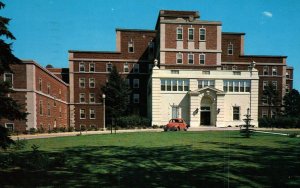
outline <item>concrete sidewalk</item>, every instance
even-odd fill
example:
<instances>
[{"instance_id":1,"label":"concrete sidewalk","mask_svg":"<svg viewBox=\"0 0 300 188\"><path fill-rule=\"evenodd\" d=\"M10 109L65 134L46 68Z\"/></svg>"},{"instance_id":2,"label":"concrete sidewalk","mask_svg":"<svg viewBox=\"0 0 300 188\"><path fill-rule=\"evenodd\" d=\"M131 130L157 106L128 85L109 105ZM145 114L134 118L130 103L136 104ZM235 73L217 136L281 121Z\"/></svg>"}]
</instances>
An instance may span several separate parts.
<instances>
[{"instance_id":1,"label":"concrete sidewalk","mask_svg":"<svg viewBox=\"0 0 300 188\"><path fill-rule=\"evenodd\" d=\"M12 136L10 137L14 140L21 139L32 139L45 138L60 137L71 136L75 136L80 134L80 132L61 132L59 133L46 133L38 134L18 135ZM193 128L189 128L188 131L222 131L235 130L239 130L239 128L233 127L228 127L222 128L216 127L212 127L206 126L208 127L201 127ZM117 134L120 133L142 132L163 132L163 129L161 128L157 128L159 129L135 129L121 130L117 130ZM87 135L106 134L110 134L111 132L110 130L106 130L104 131L83 131L82 130L81 135ZM114 131L113 129L113 133L114 135Z\"/></svg>"}]
</instances>

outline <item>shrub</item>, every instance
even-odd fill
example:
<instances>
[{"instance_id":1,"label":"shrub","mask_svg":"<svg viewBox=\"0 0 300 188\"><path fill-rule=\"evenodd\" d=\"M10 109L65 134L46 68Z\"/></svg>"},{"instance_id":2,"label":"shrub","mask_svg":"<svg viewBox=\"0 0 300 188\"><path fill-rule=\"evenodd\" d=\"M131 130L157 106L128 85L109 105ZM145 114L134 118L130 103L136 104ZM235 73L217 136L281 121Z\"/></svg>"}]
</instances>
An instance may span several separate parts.
<instances>
[{"instance_id":1,"label":"shrub","mask_svg":"<svg viewBox=\"0 0 300 188\"><path fill-rule=\"evenodd\" d=\"M13 149L17 150L21 150L24 149L27 143L27 140L23 139L21 140L18 138L15 142Z\"/></svg>"},{"instance_id":2,"label":"shrub","mask_svg":"<svg viewBox=\"0 0 300 188\"><path fill-rule=\"evenodd\" d=\"M69 126L67 131L70 132L74 132L75 129L73 128L75 127Z\"/></svg>"},{"instance_id":3,"label":"shrub","mask_svg":"<svg viewBox=\"0 0 300 188\"><path fill-rule=\"evenodd\" d=\"M116 120L116 124L121 128L125 128L142 127L149 127L150 123L150 120L148 118L142 117L136 115L132 115L130 116L126 116L117 118Z\"/></svg>"},{"instance_id":4,"label":"shrub","mask_svg":"<svg viewBox=\"0 0 300 188\"><path fill-rule=\"evenodd\" d=\"M29 130L29 134L33 134L37 133L37 129L33 128L30 128Z\"/></svg>"},{"instance_id":5,"label":"shrub","mask_svg":"<svg viewBox=\"0 0 300 188\"><path fill-rule=\"evenodd\" d=\"M259 126L262 127L266 127L271 128L269 127L280 128L300 128L300 118L296 117L283 116L279 116L275 118L260 118L259 121Z\"/></svg>"}]
</instances>

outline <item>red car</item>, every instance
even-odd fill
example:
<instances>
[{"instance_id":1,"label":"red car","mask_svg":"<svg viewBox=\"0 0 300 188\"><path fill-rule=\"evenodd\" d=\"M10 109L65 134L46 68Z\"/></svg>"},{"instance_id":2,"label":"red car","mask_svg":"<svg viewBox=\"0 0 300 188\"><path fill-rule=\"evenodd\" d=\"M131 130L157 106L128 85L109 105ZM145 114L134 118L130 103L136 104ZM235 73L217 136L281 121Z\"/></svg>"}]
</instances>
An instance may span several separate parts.
<instances>
[{"instance_id":1,"label":"red car","mask_svg":"<svg viewBox=\"0 0 300 188\"><path fill-rule=\"evenodd\" d=\"M168 130L178 131L182 130L187 131L188 127L189 127L185 121L183 120L185 119L179 118L174 118L170 120L168 124L164 127L164 131L170 131Z\"/></svg>"}]
</instances>

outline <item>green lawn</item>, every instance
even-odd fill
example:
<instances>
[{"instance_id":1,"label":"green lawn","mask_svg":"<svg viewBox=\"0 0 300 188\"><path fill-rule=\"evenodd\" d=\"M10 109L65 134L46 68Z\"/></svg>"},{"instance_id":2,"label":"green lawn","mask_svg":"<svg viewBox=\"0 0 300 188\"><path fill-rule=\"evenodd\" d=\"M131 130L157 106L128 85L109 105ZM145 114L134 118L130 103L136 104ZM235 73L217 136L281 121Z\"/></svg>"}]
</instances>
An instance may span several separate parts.
<instances>
[{"instance_id":1,"label":"green lawn","mask_svg":"<svg viewBox=\"0 0 300 188\"><path fill-rule=\"evenodd\" d=\"M0 181L2 186L13 187L111 187L242 187L300 187L300 138L291 138L284 136L257 134L248 139L240 137L237 131L210 131L206 132L171 132L149 133L126 133L114 135L96 135L29 140L25 149L19 152L9 154L1 152ZM33 144L38 145L40 152L33 152L31 148ZM44 165L42 161L47 161ZM13 161L9 161L12 157Z\"/></svg>"}]
</instances>

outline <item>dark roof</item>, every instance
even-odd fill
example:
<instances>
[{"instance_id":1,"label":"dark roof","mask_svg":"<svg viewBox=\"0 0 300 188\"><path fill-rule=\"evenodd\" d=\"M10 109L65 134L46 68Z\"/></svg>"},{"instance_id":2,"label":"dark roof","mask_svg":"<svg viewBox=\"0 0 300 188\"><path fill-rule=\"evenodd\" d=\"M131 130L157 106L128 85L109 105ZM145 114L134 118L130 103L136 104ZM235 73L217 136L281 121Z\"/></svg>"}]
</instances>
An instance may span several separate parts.
<instances>
[{"instance_id":1,"label":"dark roof","mask_svg":"<svg viewBox=\"0 0 300 188\"><path fill-rule=\"evenodd\" d=\"M287 56L277 55L242 55L239 57L261 57L264 58L262 57L271 58L287 58Z\"/></svg>"},{"instance_id":2,"label":"dark roof","mask_svg":"<svg viewBox=\"0 0 300 188\"><path fill-rule=\"evenodd\" d=\"M222 32L222 34L229 35L245 35L245 33L241 32Z\"/></svg>"},{"instance_id":3,"label":"dark roof","mask_svg":"<svg viewBox=\"0 0 300 188\"><path fill-rule=\"evenodd\" d=\"M122 52L112 51L89 51L75 50L68 50L69 53L102 53L115 54L119 54Z\"/></svg>"},{"instance_id":4,"label":"dark roof","mask_svg":"<svg viewBox=\"0 0 300 188\"><path fill-rule=\"evenodd\" d=\"M156 30L141 29L130 29L116 28L116 31L120 31L133 32L156 32Z\"/></svg>"},{"instance_id":5,"label":"dark roof","mask_svg":"<svg viewBox=\"0 0 300 188\"><path fill-rule=\"evenodd\" d=\"M159 15L159 17L188 17L193 16L195 18L200 18L200 16L199 11L188 11L172 10L160 10Z\"/></svg>"}]
</instances>

